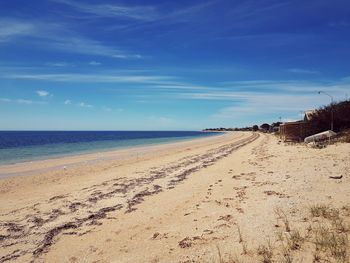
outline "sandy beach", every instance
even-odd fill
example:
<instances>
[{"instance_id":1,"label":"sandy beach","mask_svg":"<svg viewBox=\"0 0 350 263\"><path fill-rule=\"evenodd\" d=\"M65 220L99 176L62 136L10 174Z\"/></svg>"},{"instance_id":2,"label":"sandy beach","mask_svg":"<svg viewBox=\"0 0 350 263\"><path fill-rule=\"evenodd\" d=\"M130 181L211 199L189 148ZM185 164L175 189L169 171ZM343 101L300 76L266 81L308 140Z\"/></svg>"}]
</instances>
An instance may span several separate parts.
<instances>
[{"instance_id":1,"label":"sandy beach","mask_svg":"<svg viewBox=\"0 0 350 263\"><path fill-rule=\"evenodd\" d=\"M249 132L231 132L224 135L162 145L147 146L113 152L99 153L12 165L0 166L0 230L0 262L273 262L261 260L268 256L278 262L284 262L289 255L296 262L313 262L316 252L321 257L326 255L328 251L317 252L313 242L314 226L325 223L329 218L310 212L310 208L324 207L330 211L338 211L337 217L346 227L350 222L350 145L345 143L334 144L322 149L309 148L303 145L290 145L281 143L275 135ZM283 250L297 230L301 237L290 246ZM341 234L348 237L348 229L344 228Z\"/></svg>"}]
</instances>

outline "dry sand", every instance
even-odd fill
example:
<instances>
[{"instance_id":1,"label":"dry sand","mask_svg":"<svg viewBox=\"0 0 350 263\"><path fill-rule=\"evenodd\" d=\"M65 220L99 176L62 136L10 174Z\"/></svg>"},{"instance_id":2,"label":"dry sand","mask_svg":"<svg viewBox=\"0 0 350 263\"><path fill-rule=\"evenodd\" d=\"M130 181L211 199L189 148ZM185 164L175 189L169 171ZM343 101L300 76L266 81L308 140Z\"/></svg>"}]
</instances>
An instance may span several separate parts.
<instances>
[{"instance_id":1,"label":"dry sand","mask_svg":"<svg viewBox=\"0 0 350 263\"><path fill-rule=\"evenodd\" d=\"M285 145L272 135L237 132L232 132L221 136L159 146L152 146L109 153L88 155L7 166L0 166L0 173L5 175L22 174L21 176L3 178L0 182L0 262L221 262L227 262L231 256L231 262L262 262L267 254L262 249L262 244L270 248L274 262L286 262L286 252L296 262L314 262L315 250L311 241L310 226L315 223L322 223L322 217L310 217L310 207L316 204L325 204L338 209L346 225L350 208L350 144L331 145L324 149L314 149L299 145ZM304 241L281 251L281 235L288 237L296 230L300 231ZM329 176L344 176L340 179L330 179ZM346 228L341 234L349 235Z\"/></svg>"}]
</instances>

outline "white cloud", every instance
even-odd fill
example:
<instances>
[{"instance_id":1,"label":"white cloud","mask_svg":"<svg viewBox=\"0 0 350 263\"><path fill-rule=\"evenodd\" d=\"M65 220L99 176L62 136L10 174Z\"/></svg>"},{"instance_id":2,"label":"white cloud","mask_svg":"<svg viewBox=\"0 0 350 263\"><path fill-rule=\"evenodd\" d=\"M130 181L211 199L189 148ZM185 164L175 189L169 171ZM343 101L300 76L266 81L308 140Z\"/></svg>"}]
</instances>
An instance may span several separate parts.
<instances>
[{"instance_id":1,"label":"white cloud","mask_svg":"<svg viewBox=\"0 0 350 263\"><path fill-rule=\"evenodd\" d=\"M163 84L164 81L172 79L172 77L166 76L156 76L134 75L102 74L14 74L9 73L0 75L0 77L10 79L23 79L42 80L60 82L79 82L102 83L144 83Z\"/></svg>"},{"instance_id":2,"label":"white cloud","mask_svg":"<svg viewBox=\"0 0 350 263\"><path fill-rule=\"evenodd\" d=\"M32 100L22 99L17 99L16 102L20 104L33 104L33 101Z\"/></svg>"},{"instance_id":3,"label":"white cloud","mask_svg":"<svg viewBox=\"0 0 350 263\"><path fill-rule=\"evenodd\" d=\"M69 53L77 53L87 55L95 55L121 59L139 59L143 57L138 54L131 54L127 52L114 47L109 46L105 45L98 41L79 36L72 36L67 35L63 36L57 35L59 36L51 36L49 40L46 44L46 47L53 49L60 50Z\"/></svg>"},{"instance_id":4,"label":"white cloud","mask_svg":"<svg viewBox=\"0 0 350 263\"><path fill-rule=\"evenodd\" d=\"M64 105L74 105L79 107L86 108L92 108L93 106L84 102L75 103L73 104L73 102L69 99L68 99L64 101Z\"/></svg>"},{"instance_id":5,"label":"white cloud","mask_svg":"<svg viewBox=\"0 0 350 263\"><path fill-rule=\"evenodd\" d=\"M94 55L110 57L120 59L139 59L144 58L139 54L134 54L118 48L114 46L110 46L95 40L87 38L76 33L67 28L65 25L56 23L48 23L44 21L38 21L11 19L3 18L5 19L0 19L0 42L7 43L14 41L20 37L28 37L25 42L26 46L31 46L53 50L59 50L68 53L76 53L86 55ZM66 66L62 63L52 63L52 66ZM17 41L17 44L22 43Z\"/></svg>"},{"instance_id":6,"label":"white cloud","mask_svg":"<svg viewBox=\"0 0 350 263\"><path fill-rule=\"evenodd\" d=\"M147 21L154 20L158 15L155 8L151 6L131 6L112 4L94 4L96 5L86 3L69 0L52 0L55 2L64 4L76 9L81 12L91 14L95 16L102 17L118 17L131 19L138 20L145 20Z\"/></svg>"},{"instance_id":7,"label":"white cloud","mask_svg":"<svg viewBox=\"0 0 350 263\"><path fill-rule=\"evenodd\" d=\"M43 90L37 90L36 92L38 96L42 97L46 97L50 95L51 94L47 91Z\"/></svg>"},{"instance_id":8,"label":"white cloud","mask_svg":"<svg viewBox=\"0 0 350 263\"><path fill-rule=\"evenodd\" d=\"M306 69L296 68L290 68L292 69L287 69L288 72L300 74L320 74L320 72L315 70Z\"/></svg>"},{"instance_id":9,"label":"white cloud","mask_svg":"<svg viewBox=\"0 0 350 263\"><path fill-rule=\"evenodd\" d=\"M11 102L11 100L7 98L0 98L0 102L5 102L8 103L6 102Z\"/></svg>"},{"instance_id":10,"label":"white cloud","mask_svg":"<svg viewBox=\"0 0 350 263\"><path fill-rule=\"evenodd\" d=\"M98 66L102 64L99 62L94 61L90 61L88 64L92 66Z\"/></svg>"},{"instance_id":11,"label":"white cloud","mask_svg":"<svg viewBox=\"0 0 350 263\"><path fill-rule=\"evenodd\" d=\"M63 62L56 62L54 63L46 63L47 66L58 67L65 67L73 65L71 63Z\"/></svg>"},{"instance_id":12,"label":"white cloud","mask_svg":"<svg viewBox=\"0 0 350 263\"><path fill-rule=\"evenodd\" d=\"M25 105L30 105L34 104L41 105L47 104L47 102L40 101L36 101L25 99L14 99L4 98L0 98L0 102L9 103L13 103Z\"/></svg>"},{"instance_id":13,"label":"white cloud","mask_svg":"<svg viewBox=\"0 0 350 263\"><path fill-rule=\"evenodd\" d=\"M93 106L89 104L86 104L85 102L81 102L77 104L79 107L88 108L92 108Z\"/></svg>"},{"instance_id":14,"label":"white cloud","mask_svg":"<svg viewBox=\"0 0 350 263\"><path fill-rule=\"evenodd\" d=\"M36 29L32 24L24 22L11 19L7 19L3 18L4 19L0 19L0 43L3 42L7 42L16 37L21 36L31 35L35 33Z\"/></svg>"}]
</instances>

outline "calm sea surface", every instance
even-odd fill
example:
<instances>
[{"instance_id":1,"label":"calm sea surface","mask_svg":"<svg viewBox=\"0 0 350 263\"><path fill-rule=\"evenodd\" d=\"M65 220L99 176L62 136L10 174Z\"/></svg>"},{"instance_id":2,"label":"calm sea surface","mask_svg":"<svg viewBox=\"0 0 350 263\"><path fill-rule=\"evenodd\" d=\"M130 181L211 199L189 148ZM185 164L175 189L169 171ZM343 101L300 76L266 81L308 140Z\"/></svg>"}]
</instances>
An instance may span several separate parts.
<instances>
[{"instance_id":1,"label":"calm sea surface","mask_svg":"<svg viewBox=\"0 0 350 263\"><path fill-rule=\"evenodd\" d=\"M65 156L84 153L89 153L112 150L137 146L164 143L190 139L198 137L204 137L218 135L217 133L190 131L0 131L0 164L6 164Z\"/></svg>"}]
</instances>

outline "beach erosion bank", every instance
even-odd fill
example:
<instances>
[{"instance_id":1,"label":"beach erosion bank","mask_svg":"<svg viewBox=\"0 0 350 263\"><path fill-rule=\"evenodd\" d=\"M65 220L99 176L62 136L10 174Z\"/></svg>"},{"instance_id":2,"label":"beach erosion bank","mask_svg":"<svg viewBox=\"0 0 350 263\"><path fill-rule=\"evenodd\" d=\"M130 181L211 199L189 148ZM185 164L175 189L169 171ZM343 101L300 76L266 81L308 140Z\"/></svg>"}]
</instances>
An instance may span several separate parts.
<instances>
[{"instance_id":1,"label":"beach erosion bank","mask_svg":"<svg viewBox=\"0 0 350 263\"><path fill-rule=\"evenodd\" d=\"M171 144L146 147L140 156L125 150L123 158L109 159L86 163L84 159L75 160L69 169L41 169L61 165L70 160L50 160L36 163L27 167L6 167L6 173L33 170L37 171L30 175L5 178L0 181L1 215L0 262L98 262L218 262L219 258L227 261L236 257L243 262L256 262L271 252L274 258L286 257L277 238L282 236L288 241L291 232L297 230L302 238L298 240L297 246L290 247L287 254L300 262L312 262L315 250L311 242L305 242L309 225L324 218L310 216L310 208L321 204L339 212L339 217L348 224L347 209L350 202L350 153L349 144L336 144L323 149L313 149L300 145L285 145L272 135L247 132L232 132L221 136ZM328 176L342 175L342 179L332 179ZM271 249L266 243L270 239Z\"/></svg>"}]
</instances>

